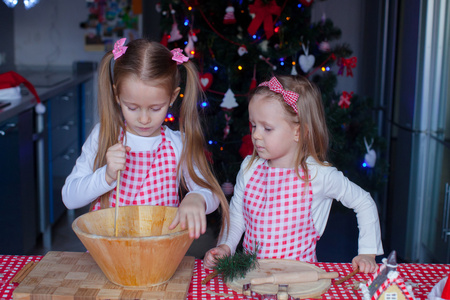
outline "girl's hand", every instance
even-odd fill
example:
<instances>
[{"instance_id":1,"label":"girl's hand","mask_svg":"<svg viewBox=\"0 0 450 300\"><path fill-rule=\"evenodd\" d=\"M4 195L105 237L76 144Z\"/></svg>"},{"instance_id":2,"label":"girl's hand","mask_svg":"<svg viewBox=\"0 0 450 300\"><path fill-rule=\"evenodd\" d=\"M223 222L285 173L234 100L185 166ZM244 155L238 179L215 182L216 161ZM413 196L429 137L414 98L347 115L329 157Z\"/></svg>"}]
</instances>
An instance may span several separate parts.
<instances>
[{"instance_id":1,"label":"girl's hand","mask_svg":"<svg viewBox=\"0 0 450 300\"><path fill-rule=\"evenodd\" d=\"M121 143L118 143L107 149L106 158L107 164L105 177L108 184L111 185L117 178L117 172L120 170L125 170L126 164L126 151L131 151L131 147L125 146Z\"/></svg>"},{"instance_id":2,"label":"girl's hand","mask_svg":"<svg viewBox=\"0 0 450 300\"><path fill-rule=\"evenodd\" d=\"M217 258L225 256L231 256L231 252L230 247L224 244L222 244L218 246L209 250L205 255L203 261L205 267L208 268L212 269L216 264L217 260L215 259Z\"/></svg>"},{"instance_id":3,"label":"girl's hand","mask_svg":"<svg viewBox=\"0 0 450 300\"><path fill-rule=\"evenodd\" d=\"M198 194L192 193L186 196L181 202L176 215L173 221L169 227L170 230L174 229L179 223L182 229L188 228L190 237L197 239L206 232L207 223L205 211L206 209L206 205L204 200L202 196Z\"/></svg>"},{"instance_id":4,"label":"girl's hand","mask_svg":"<svg viewBox=\"0 0 450 300\"><path fill-rule=\"evenodd\" d=\"M360 272L367 273L373 273L378 269L378 265L376 264L375 257L377 255L371 254L361 254L355 257L354 257L352 261L352 266L354 270L358 267L359 267Z\"/></svg>"}]
</instances>

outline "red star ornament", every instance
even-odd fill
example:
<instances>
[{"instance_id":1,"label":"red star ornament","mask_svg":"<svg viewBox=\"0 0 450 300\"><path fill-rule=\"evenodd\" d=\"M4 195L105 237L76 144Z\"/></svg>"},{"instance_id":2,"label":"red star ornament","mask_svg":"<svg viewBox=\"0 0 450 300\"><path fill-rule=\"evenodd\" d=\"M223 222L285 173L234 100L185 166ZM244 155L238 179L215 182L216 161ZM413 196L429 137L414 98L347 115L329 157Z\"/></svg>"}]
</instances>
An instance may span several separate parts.
<instances>
[{"instance_id":1,"label":"red star ornament","mask_svg":"<svg viewBox=\"0 0 450 300\"><path fill-rule=\"evenodd\" d=\"M254 35L262 23L267 39L270 39L274 32L274 26L272 16L273 15L279 16L281 13L281 8L276 4L275 0L270 1L266 6L261 0L255 0L254 4L249 5L249 12L256 15L250 24L247 30L250 35Z\"/></svg>"}]
</instances>

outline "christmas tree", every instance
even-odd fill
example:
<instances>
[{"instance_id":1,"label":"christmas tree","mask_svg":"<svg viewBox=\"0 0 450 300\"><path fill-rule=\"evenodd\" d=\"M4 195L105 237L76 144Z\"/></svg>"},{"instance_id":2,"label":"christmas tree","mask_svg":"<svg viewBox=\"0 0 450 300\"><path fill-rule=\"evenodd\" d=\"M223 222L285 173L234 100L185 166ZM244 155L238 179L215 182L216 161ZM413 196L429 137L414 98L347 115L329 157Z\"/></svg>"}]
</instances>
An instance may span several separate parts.
<instances>
[{"instance_id":1,"label":"christmas tree","mask_svg":"<svg viewBox=\"0 0 450 300\"><path fill-rule=\"evenodd\" d=\"M234 182L242 160L252 149L247 110L248 92L260 82L269 79L272 74L299 74L307 77L318 85L321 91L331 137L329 161L353 181L369 191L374 192L384 180L387 164L377 159L377 151L383 148L383 141L377 134L375 119L376 110L371 99L354 95L352 91L336 91L338 76L353 76L353 69L357 67L357 59L345 43L330 46L330 42L339 40L341 32L330 20L325 18L315 23L311 23L311 6L314 0L241 0L219 1L195 0L163 0L155 7L161 14L162 43L171 48L181 48L199 67L201 83L207 95L207 102L201 103L199 107L206 117L205 132L217 177L223 183ZM336 74L330 69L334 65L338 66ZM172 118L176 124L177 115Z\"/></svg>"}]
</instances>

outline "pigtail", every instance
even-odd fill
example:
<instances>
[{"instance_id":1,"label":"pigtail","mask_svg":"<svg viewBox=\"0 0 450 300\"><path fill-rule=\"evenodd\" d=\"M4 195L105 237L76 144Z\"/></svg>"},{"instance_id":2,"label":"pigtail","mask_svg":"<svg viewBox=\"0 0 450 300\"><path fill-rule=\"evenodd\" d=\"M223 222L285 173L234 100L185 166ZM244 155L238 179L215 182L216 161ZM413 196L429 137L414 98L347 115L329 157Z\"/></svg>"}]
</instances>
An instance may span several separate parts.
<instances>
[{"instance_id":1,"label":"pigtail","mask_svg":"<svg viewBox=\"0 0 450 300\"><path fill-rule=\"evenodd\" d=\"M180 128L183 144L183 150L181 156L180 161L186 164L189 175L195 183L202 187L209 189L220 199L222 219L222 228L220 236L223 234L223 230L229 222L229 207L228 202L214 174L205 154L206 145L202 128L198 111L198 99L204 99L204 94L202 91L197 70L195 65L189 61L183 64L186 70L186 80L185 95L181 104L180 119ZM203 179L196 174L194 166L196 167L203 177ZM181 184L186 189L186 184L184 179L181 175ZM180 163L178 167L178 172L180 172Z\"/></svg>"},{"instance_id":2,"label":"pigtail","mask_svg":"<svg viewBox=\"0 0 450 300\"><path fill-rule=\"evenodd\" d=\"M123 122L119 106L116 102L113 86L113 74L112 65L113 53L110 51L105 54L99 65L98 78L98 107L100 126L98 148L94 163L94 171L106 165L106 153L109 147L117 143L120 131L120 127L123 126ZM99 200L101 203L101 208L105 208L109 207L109 191L91 204L91 209Z\"/></svg>"}]
</instances>

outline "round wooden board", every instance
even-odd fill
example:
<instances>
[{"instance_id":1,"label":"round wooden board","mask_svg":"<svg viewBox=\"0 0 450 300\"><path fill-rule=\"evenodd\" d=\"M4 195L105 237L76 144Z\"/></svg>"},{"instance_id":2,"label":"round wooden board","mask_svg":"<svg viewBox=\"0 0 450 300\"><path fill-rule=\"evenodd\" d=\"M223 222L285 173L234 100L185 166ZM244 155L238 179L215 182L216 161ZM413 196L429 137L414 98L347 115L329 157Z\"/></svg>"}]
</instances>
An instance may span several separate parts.
<instances>
[{"instance_id":1,"label":"round wooden board","mask_svg":"<svg viewBox=\"0 0 450 300\"><path fill-rule=\"evenodd\" d=\"M227 286L237 292L242 294L242 288L244 284L248 284L252 278L263 277L269 276L273 274L280 273L310 271L325 272L325 271L314 265L307 263L293 260L275 259L263 259L258 261L260 267L247 273L246 278L235 280L226 284ZM312 282L289 284L288 289L289 295L295 298L310 298L318 296L326 292L331 285L331 279L321 279L317 281ZM264 284L262 285L252 285L251 290L261 295L266 294L276 294L278 291L278 285L274 284Z\"/></svg>"}]
</instances>

